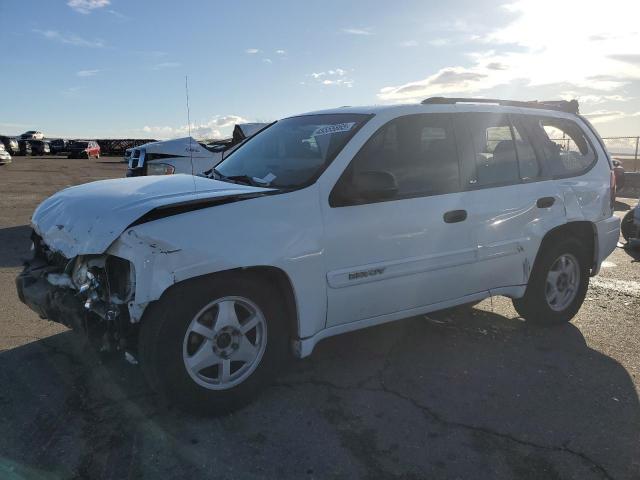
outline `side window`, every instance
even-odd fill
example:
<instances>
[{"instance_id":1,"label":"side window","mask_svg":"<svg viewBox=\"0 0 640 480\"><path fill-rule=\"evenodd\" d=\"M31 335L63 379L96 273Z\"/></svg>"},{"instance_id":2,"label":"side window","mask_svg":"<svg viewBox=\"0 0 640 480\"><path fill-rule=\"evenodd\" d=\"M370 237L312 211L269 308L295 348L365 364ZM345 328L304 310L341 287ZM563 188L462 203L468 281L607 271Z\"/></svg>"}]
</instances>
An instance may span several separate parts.
<instances>
[{"instance_id":1,"label":"side window","mask_svg":"<svg viewBox=\"0 0 640 480\"><path fill-rule=\"evenodd\" d=\"M540 137L542 143L541 147L545 154L552 176L565 176L578 175L590 168L596 158L595 153L591 144L580 127L574 122L570 120L550 117L537 117L536 120L542 133Z\"/></svg>"},{"instance_id":2,"label":"side window","mask_svg":"<svg viewBox=\"0 0 640 480\"><path fill-rule=\"evenodd\" d=\"M531 143L524 134L526 130L516 121L513 125L513 131L515 139L516 151L519 166L520 178L524 181L529 181L538 179L543 176L542 163L538 157Z\"/></svg>"},{"instance_id":3,"label":"side window","mask_svg":"<svg viewBox=\"0 0 640 480\"><path fill-rule=\"evenodd\" d=\"M508 115L500 115L484 113L470 113L465 115L465 122L472 141L472 161L475 167L475 175L470 179L470 183L480 187L485 186L511 184L520 182L520 178L516 147Z\"/></svg>"},{"instance_id":4,"label":"side window","mask_svg":"<svg viewBox=\"0 0 640 480\"><path fill-rule=\"evenodd\" d=\"M397 185L397 192L394 198L404 198L448 193L460 190L458 163L456 145L449 114L419 114L401 117L391 121L379 129L366 143L356 155L336 186L341 192L341 197L355 197L346 204L368 203L357 197L358 177L371 172L384 172L392 175Z\"/></svg>"}]
</instances>

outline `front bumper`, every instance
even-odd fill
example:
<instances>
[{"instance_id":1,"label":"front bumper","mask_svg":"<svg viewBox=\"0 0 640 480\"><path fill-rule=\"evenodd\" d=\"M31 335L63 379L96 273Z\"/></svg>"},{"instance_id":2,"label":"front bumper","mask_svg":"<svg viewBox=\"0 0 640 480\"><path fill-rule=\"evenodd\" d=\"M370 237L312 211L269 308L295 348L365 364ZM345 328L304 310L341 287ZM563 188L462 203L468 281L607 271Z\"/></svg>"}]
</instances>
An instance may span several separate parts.
<instances>
[{"instance_id":1,"label":"front bumper","mask_svg":"<svg viewBox=\"0 0 640 480\"><path fill-rule=\"evenodd\" d=\"M47 319L62 324L75 330L84 330L86 315L83 308L83 302L74 290L53 285L47 280L47 274L55 270L43 259L33 259L25 265L24 270L16 277L16 286L19 299L43 319Z\"/></svg>"}]
</instances>

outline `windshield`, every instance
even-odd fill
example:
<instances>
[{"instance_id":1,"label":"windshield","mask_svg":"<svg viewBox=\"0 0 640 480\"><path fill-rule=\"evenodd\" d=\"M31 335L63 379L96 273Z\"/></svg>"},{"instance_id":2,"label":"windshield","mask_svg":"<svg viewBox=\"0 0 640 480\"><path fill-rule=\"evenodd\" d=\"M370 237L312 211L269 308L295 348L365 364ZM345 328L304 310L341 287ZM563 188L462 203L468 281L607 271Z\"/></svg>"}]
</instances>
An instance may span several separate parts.
<instances>
[{"instance_id":1,"label":"windshield","mask_svg":"<svg viewBox=\"0 0 640 480\"><path fill-rule=\"evenodd\" d=\"M293 188L305 186L316 180L356 132L372 116L363 114L348 114L322 114L294 117L281 120L261 132L240 147L216 167L216 172L227 178L241 177L251 179L255 184L268 186Z\"/></svg>"}]
</instances>

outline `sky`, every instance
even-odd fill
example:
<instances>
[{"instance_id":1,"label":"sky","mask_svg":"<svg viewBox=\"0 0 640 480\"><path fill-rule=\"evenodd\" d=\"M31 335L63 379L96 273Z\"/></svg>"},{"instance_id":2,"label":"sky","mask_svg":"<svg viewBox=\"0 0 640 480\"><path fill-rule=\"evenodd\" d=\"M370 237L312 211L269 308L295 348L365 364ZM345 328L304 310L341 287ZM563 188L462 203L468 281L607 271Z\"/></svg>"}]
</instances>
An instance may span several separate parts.
<instances>
[{"instance_id":1,"label":"sky","mask_svg":"<svg viewBox=\"0 0 640 480\"><path fill-rule=\"evenodd\" d=\"M300 113L339 106L418 102L430 96L467 96L523 100L578 98L581 108L603 136L640 135L640 2L636 0L597 2L570 0L400 0L338 1L150 0L0 0L0 44L4 67L0 76L0 134L17 134L30 129L42 130L47 137L122 138L172 138L188 134L185 81L188 76L191 131L196 138L218 138L228 136L235 123L251 121L265 122Z\"/></svg>"}]
</instances>

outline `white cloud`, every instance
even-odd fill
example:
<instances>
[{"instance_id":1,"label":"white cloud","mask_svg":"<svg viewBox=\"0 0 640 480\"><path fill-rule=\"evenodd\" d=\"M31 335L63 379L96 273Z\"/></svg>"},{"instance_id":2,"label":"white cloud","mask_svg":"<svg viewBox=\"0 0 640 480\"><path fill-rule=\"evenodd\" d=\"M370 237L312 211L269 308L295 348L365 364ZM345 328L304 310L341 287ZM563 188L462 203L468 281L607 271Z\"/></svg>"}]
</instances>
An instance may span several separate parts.
<instances>
[{"instance_id":1,"label":"white cloud","mask_svg":"<svg viewBox=\"0 0 640 480\"><path fill-rule=\"evenodd\" d=\"M68 0L67 5L76 11L83 14L89 14L93 10L102 8L107 6L110 4L110 0Z\"/></svg>"},{"instance_id":2,"label":"white cloud","mask_svg":"<svg viewBox=\"0 0 640 480\"><path fill-rule=\"evenodd\" d=\"M94 48L101 48L105 46L104 42L98 39L94 40L88 40L71 33L64 33L54 30L43 30L35 29L32 31L38 34L49 40L69 45Z\"/></svg>"},{"instance_id":3,"label":"white cloud","mask_svg":"<svg viewBox=\"0 0 640 480\"><path fill-rule=\"evenodd\" d=\"M265 63L266 63L270 64L273 63L271 59L269 58L263 58L263 60L261 60Z\"/></svg>"},{"instance_id":4,"label":"white cloud","mask_svg":"<svg viewBox=\"0 0 640 480\"><path fill-rule=\"evenodd\" d=\"M191 134L194 138L201 139L218 139L230 136L234 125L238 123L246 123L249 121L241 116L233 115L226 115L224 116L216 116L205 122L191 124ZM164 126L145 126L141 129L144 133L156 138L161 139L185 137L189 135L189 125L183 125L178 127Z\"/></svg>"},{"instance_id":5,"label":"white cloud","mask_svg":"<svg viewBox=\"0 0 640 480\"><path fill-rule=\"evenodd\" d=\"M373 35L373 34L370 27L364 28L355 28L349 27L351 28L343 28L342 31L343 33L351 35L357 35L364 36Z\"/></svg>"},{"instance_id":6,"label":"white cloud","mask_svg":"<svg viewBox=\"0 0 640 480\"><path fill-rule=\"evenodd\" d=\"M260 50L256 48L249 48L245 50L245 53L250 54L256 54L260 52Z\"/></svg>"},{"instance_id":7,"label":"white cloud","mask_svg":"<svg viewBox=\"0 0 640 480\"><path fill-rule=\"evenodd\" d=\"M352 87L354 84L354 80L346 77L348 73L346 69L339 68L324 71L311 73L309 76L316 80L318 84L329 86L339 86Z\"/></svg>"},{"instance_id":8,"label":"white cloud","mask_svg":"<svg viewBox=\"0 0 640 480\"><path fill-rule=\"evenodd\" d=\"M430 96L446 94L481 94L488 90L506 97L522 96L528 89L558 85L557 95L570 90L579 95L599 95L606 101L616 101L614 95L623 96L621 90L627 85L640 82L640 57L637 46L640 42L640 32L637 26L637 19L640 15L640 2L629 2L625 0L610 0L605 8L578 0L519 0L503 6L511 15L511 19L501 27L480 35L474 43L490 47L485 51L469 52L470 63L439 67L437 71L427 72L426 78L381 88L377 97L383 100L395 101L400 100L413 101ZM466 29L470 33L474 33L474 29ZM586 101L596 100L588 97Z\"/></svg>"},{"instance_id":9,"label":"white cloud","mask_svg":"<svg viewBox=\"0 0 640 480\"><path fill-rule=\"evenodd\" d=\"M167 69L172 68L176 68L181 66L181 62L173 62L169 61L167 62L162 62L154 65L153 68L155 70Z\"/></svg>"},{"instance_id":10,"label":"white cloud","mask_svg":"<svg viewBox=\"0 0 640 480\"><path fill-rule=\"evenodd\" d=\"M595 124L600 123L604 123L619 119L624 118L629 115L621 111L601 110L597 110L590 113L585 113L584 116L588 118L591 122Z\"/></svg>"},{"instance_id":11,"label":"white cloud","mask_svg":"<svg viewBox=\"0 0 640 480\"><path fill-rule=\"evenodd\" d=\"M416 47L420 44L415 40L408 40L399 43L399 46L407 48L414 47Z\"/></svg>"},{"instance_id":12,"label":"white cloud","mask_svg":"<svg viewBox=\"0 0 640 480\"><path fill-rule=\"evenodd\" d=\"M87 70L81 70L76 73L77 76L82 77L89 77L97 75L100 71L99 69L89 69Z\"/></svg>"},{"instance_id":13,"label":"white cloud","mask_svg":"<svg viewBox=\"0 0 640 480\"><path fill-rule=\"evenodd\" d=\"M450 39L444 38L437 38L429 41L428 40L428 44L432 46L439 47L450 45L452 43Z\"/></svg>"},{"instance_id":14,"label":"white cloud","mask_svg":"<svg viewBox=\"0 0 640 480\"><path fill-rule=\"evenodd\" d=\"M286 53L286 51L282 49L277 49L275 53L279 55L285 55Z\"/></svg>"}]
</instances>

